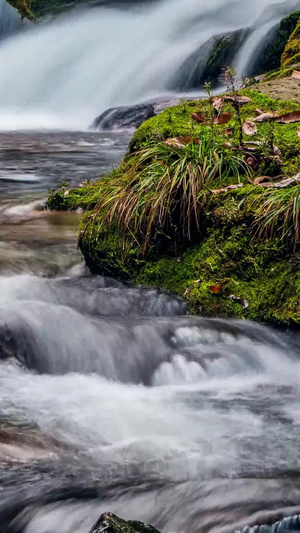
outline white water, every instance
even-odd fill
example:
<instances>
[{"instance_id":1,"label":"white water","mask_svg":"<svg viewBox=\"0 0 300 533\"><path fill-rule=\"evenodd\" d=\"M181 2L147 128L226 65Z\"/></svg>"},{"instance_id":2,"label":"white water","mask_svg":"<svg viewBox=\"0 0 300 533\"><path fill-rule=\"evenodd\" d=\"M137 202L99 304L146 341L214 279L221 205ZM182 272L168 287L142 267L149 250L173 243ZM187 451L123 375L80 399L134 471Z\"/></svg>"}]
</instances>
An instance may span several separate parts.
<instances>
[{"instance_id":1,"label":"white water","mask_svg":"<svg viewBox=\"0 0 300 533\"><path fill-rule=\"evenodd\" d=\"M299 3L295 0L252 0L248 2L240 0L165 0L153 6L136 10L124 10L101 8L80 12L33 29L2 44L0 48L0 129L43 128L86 129L96 116L111 106L134 103L158 94L166 93L179 68L192 53L214 36L250 26L258 36L257 40L250 37L237 58L239 73L243 73L261 41L261 36L286 14L293 11Z\"/></svg>"},{"instance_id":2,"label":"white water","mask_svg":"<svg viewBox=\"0 0 300 533\"><path fill-rule=\"evenodd\" d=\"M12 8L5 0L0 0L0 38L6 37L8 35L16 31L20 28L21 24L21 19L17 11Z\"/></svg>"}]
</instances>

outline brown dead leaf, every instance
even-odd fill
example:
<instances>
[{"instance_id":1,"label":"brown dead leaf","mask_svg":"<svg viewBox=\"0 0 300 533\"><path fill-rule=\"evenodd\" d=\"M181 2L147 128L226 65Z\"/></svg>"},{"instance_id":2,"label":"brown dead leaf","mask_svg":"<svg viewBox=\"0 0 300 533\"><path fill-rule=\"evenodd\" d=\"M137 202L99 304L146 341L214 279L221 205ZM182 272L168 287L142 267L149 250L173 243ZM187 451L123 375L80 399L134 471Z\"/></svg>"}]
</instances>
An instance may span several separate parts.
<instances>
[{"instance_id":1,"label":"brown dead leaf","mask_svg":"<svg viewBox=\"0 0 300 533\"><path fill-rule=\"evenodd\" d=\"M273 183L273 178L269 176L260 176L256 178L255 178L253 182L253 185L259 185L265 188L272 187L276 186L275 185L274 181Z\"/></svg>"},{"instance_id":2,"label":"brown dead leaf","mask_svg":"<svg viewBox=\"0 0 300 533\"><path fill-rule=\"evenodd\" d=\"M165 145L177 148L182 148L192 142L195 144L199 145L201 141L200 140L199 138L183 137L178 137L174 138L170 138L165 140L164 143Z\"/></svg>"},{"instance_id":3,"label":"brown dead leaf","mask_svg":"<svg viewBox=\"0 0 300 533\"><path fill-rule=\"evenodd\" d=\"M225 133L226 136L231 136L233 132L233 128L227 128L224 133Z\"/></svg>"},{"instance_id":4,"label":"brown dead leaf","mask_svg":"<svg viewBox=\"0 0 300 533\"><path fill-rule=\"evenodd\" d=\"M257 127L255 123L248 120L244 120L243 125L243 131L245 134L246 135L255 135L257 132Z\"/></svg>"},{"instance_id":5,"label":"brown dead leaf","mask_svg":"<svg viewBox=\"0 0 300 533\"><path fill-rule=\"evenodd\" d=\"M207 121L206 119L201 112L194 112L196 113L192 113L191 116L192 119L199 123L206 123Z\"/></svg>"},{"instance_id":6,"label":"brown dead leaf","mask_svg":"<svg viewBox=\"0 0 300 533\"><path fill-rule=\"evenodd\" d=\"M300 173L290 178L287 178L275 184L275 187L278 188L285 188L285 187L298 185L300 182Z\"/></svg>"},{"instance_id":7,"label":"brown dead leaf","mask_svg":"<svg viewBox=\"0 0 300 533\"><path fill-rule=\"evenodd\" d=\"M234 147L233 146L232 143L228 142L224 142L222 145L222 147L226 149L230 149Z\"/></svg>"},{"instance_id":8,"label":"brown dead leaf","mask_svg":"<svg viewBox=\"0 0 300 533\"><path fill-rule=\"evenodd\" d=\"M257 115L261 115L265 113L265 111L261 109L257 108L256 110L255 108L255 113L256 111Z\"/></svg>"},{"instance_id":9,"label":"brown dead leaf","mask_svg":"<svg viewBox=\"0 0 300 533\"><path fill-rule=\"evenodd\" d=\"M299 110L295 110L295 111L281 115L275 119L277 121L275 122L286 124L300 122L300 112Z\"/></svg>"},{"instance_id":10,"label":"brown dead leaf","mask_svg":"<svg viewBox=\"0 0 300 533\"><path fill-rule=\"evenodd\" d=\"M215 189L211 190L211 193L214 194L218 194L227 192L231 190L235 190L236 189L241 188L245 185L243 183L239 183L237 184L233 184L223 188L217 189Z\"/></svg>"},{"instance_id":11,"label":"brown dead leaf","mask_svg":"<svg viewBox=\"0 0 300 533\"><path fill-rule=\"evenodd\" d=\"M261 114L254 119L254 122L264 122L273 120L275 117L279 117L279 114L277 113L266 112Z\"/></svg>"},{"instance_id":12,"label":"brown dead leaf","mask_svg":"<svg viewBox=\"0 0 300 533\"><path fill-rule=\"evenodd\" d=\"M292 73L291 77L294 79L296 79L300 80L300 71L296 70L295 69Z\"/></svg>"},{"instance_id":13,"label":"brown dead leaf","mask_svg":"<svg viewBox=\"0 0 300 533\"><path fill-rule=\"evenodd\" d=\"M214 118L214 124L216 125L220 125L227 124L232 118L232 114L230 113L222 113L224 114L220 114L219 116Z\"/></svg>"},{"instance_id":14,"label":"brown dead leaf","mask_svg":"<svg viewBox=\"0 0 300 533\"><path fill-rule=\"evenodd\" d=\"M224 101L236 102L240 105L243 105L249 103L251 100L251 98L244 96L239 95L233 96L229 95L225 95L223 98Z\"/></svg>"},{"instance_id":15,"label":"brown dead leaf","mask_svg":"<svg viewBox=\"0 0 300 533\"><path fill-rule=\"evenodd\" d=\"M191 288L189 287L185 290L184 295L184 296L188 295L191 291Z\"/></svg>"},{"instance_id":16,"label":"brown dead leaf","mask_svg":"<svg viewBox=\"0 0 300 533\"><path fill-rule=\"evenodd\" d=\"M222 97L214 97L212 100L213 106L216 111L218 111L222 108L223 104L224 101Z\"/></svg>"}]
</instances>

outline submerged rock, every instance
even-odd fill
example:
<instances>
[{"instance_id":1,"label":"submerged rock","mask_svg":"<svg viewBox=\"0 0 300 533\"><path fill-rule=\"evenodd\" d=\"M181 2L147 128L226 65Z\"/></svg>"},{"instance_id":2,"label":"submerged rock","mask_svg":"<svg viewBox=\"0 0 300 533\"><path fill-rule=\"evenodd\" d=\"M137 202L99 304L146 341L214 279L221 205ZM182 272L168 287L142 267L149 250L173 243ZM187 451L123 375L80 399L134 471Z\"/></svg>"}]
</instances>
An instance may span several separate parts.
<instances>
[{"instance_id":1,"label":"submerged rock","mask_svg":"<svg viewBox=\"0 0 300 533\"><path fill-rule=\"evenodd\" d=\"M92 528L89 533L104 533L102 532L111 533L160 533L153 526L142 523L144 522L134 521L126 521L111 513L103 513ZM252 527L246 527L235 533L288 533L289 531L300 532L300 515L288 517L279 522L279 521L273 524L263 525L256 525Z\"/></svg>"},{"instance_id":2,"label":"submerged rock","mask_svg":"<svg viewBox=\"0 0 300 533\"><path fill-rule=\"evenodd\" d=\"M117 107L111 108L106 111L96 118L91 127L93 129L105 130L124 129L130 129L139 127L146 120L155 116L156 115L154 106L148 103L138 104L139 105Z\"/></svg>"},{"instance_id":3,"label":"submerged rock","mask_svg":"<svg viewBox=\"0 0 300 533\"><path fill-rule=\"evenodd\" d=\"M106 130L135 129L137 128L147 120L159 114L164 110L178 105L180 102L180 98L173 98L171 99L163 97L159 99L130 106L123 106L111 108L107 110L96 118L91 126L91 129ZM193 98L186 98L187 102Z\"/></svg>"},{"instance_id":4,"label":"submerged rock","mask_svg":"<svg viewBox=\"0 0 300 533\"><path fill-rule=\"evenodd\" d=\"M153 526L137 521L131 521L133 520L126 521L120 518L112 513L103 513L99 519L89 532L92 533L100 533L104 532L109 533L160 533Z\"/></svg>"}]
</instances>

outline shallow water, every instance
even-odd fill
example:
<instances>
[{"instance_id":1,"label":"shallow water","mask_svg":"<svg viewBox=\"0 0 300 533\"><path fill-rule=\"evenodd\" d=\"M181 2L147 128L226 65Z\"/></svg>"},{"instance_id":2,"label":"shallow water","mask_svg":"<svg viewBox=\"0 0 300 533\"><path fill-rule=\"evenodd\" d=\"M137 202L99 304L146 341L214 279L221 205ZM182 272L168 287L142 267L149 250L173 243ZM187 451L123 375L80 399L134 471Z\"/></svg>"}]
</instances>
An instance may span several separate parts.
<instances>
[{"instance_id":1,"label":"shallow water","mask_svg":"<svg viewBox=\"0 0 300 533\"><path fill-rule=\"evenodd\" d=\"M89 276L76 249L76 228L80 214L50 213L41 208L48 189L66 181L77 183L106 171L123 156L128 138L124 135L41 133L17 133L0 136L1 171L0 244L0 483L1 487L0 510L1 531L17 533L86 533L101 512L111 511L124 517L148 521L165 532L233 532L237 527L300 512L300 450L299 336L246 322L187 317L183 302L153 290L127 287L115 280Z\"/></svg>"},{"instance_id":2,"label":"shallow water","mask_svg":"<svg viewBox=\"0 0 300 533\"><path fill-rule=\"evenodd\" d=\"M52 213L44 209L44 203L48 195L49 189L58 188L62 183L78 185L86 180L92 180L104 174L119 162L125 151L131 133L102 133L34 132L12 132L0 134L0 273L34 272L43 275L65 273L80 262L81 258L74 245L80 214Z\"/></svg>"}]
</instances>

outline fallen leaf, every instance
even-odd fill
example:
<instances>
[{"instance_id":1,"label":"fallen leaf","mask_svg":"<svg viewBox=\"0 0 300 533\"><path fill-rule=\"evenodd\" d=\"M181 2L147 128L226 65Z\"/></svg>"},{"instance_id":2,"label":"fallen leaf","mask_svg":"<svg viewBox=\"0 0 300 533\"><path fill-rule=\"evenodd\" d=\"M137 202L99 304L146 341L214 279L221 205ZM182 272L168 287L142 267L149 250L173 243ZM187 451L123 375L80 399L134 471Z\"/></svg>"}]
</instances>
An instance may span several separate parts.
<instances>
[{"instance_id":1,"label":"fallen leaf","mask_svg":"<svg viewBox=\"0 0 300 533\"><path fill-rule=\"evenodd\" d=\"M222 285L219 285L215 286L210 286L208 287L211 291L212 292L216 294L217 294L222 290L223 286Z\"/></svg>"},{"instance_id":2,"label":"fallen leaf","mask_svg":"<svg viewBox=\"0 0 300 533\"><path fill-rule=\"evenodd\" d=\"M227 128L224 133L225 133L226 136L231 136L233 132L233 128ZM300 135L300 132L299 133Z\"/></svg>"},{"instance_id":3,"label":"fallen leaf","mask_svg":"<svg viewBox=\"0 0 300 533\"><path fill-rule=\"evenodd\" d=\"M300 182L300 173L290 178L287 178L275 184L275 187L278 188L284 188L289 186L292 185L294 186L299 184Z\"/></svg>"},{"instance_id":4,"label":"fallen leaf","mask_svg":"<svg viewBox=\"0 0 300 533\"><path fill-rule=\"evenodd\" d=\"M224 142L222 145L223 148L230 149L232 148L232 144L229 142Z\"/></svg>"},{"instance_id":5,"label":"fallen leaf","mask_svg":"<svg viewBox=\"0 0 300 533\"><path fill-rule=\"evenodd\" d=\"M223 188L217 189L215 189L211 190L211 193L214 194L218 194L227 192L231 190L235 190L236 189L241 188L245 185L243 183L239 183L237 184L233 184Z\"/></svg>"},{"instance_id":6,"label":"fallen leaf","mask_svg":"<svg viewBox=\"0 0 300 533\"><path fill-rule=\"evenodd\" d=\"M227 101L236 102L241 105L247 104L247 103L251 102L251 98L247 97L248 96L234 95L236 96L225 95L223 98L224 101Z\"/></svg>"},{"instance_id":7,"label":"fallen leaf","mask_svg":"<svg viewBox=\"0 0 300 533\"><path fill-rule=\"evenodd\" d=\"M261 114L253 120L255 121L253 122L264 122L272 120L276 117L277 117L281 116L277 113L266 112Z\"/></svg>"},{"instance_id":8,"label":"fallen leaf","mask_svg":"<svg viewBox=\"0 0 300 533\"><path fill-rule=\"evenodd\" d=\"M165 140L164 143L165 144L172 147L177 147L181 148L191 143L192 142L195 144L199 145L201 141L200 140L199 138L183 137L178 137L174 138L170 138Z\"/></svg>"},{"instance_id":9,"label":"fallen leaf","mask_svg":"<svg viewBox=\"0 0 300 533\"><path fill-rule=\"evenodd\" d=\"M257 108L256 110L255 108L255 113L256 111L257 115L261 115L265 113L265 111L261 109Z\"/></svg>"},{"instance_id":10,"label":"fallen leaf","mask_svg":"<svg viewBox=\"0 0 300 533\"><path fill-rule=\"evenodd\" d=\"M291 77L294 79L298 79L299 81L300 77L300 71L296 70L295 69L292 73Z\"/></svg>"},{"instance_id":11,"label":"fallen leaf","mask_svg":"<svg viewBox=\"0 0 300 533\"><path fill-rule=\"evenodd\" d=\"M192 119L199 123L206 123L207 121L206 119L201 112L194 112L196 113L192 113L191 116Z\"/></svg>"},{"instance_id":12,"label":"fallen leaf","mask_svg":"<svg viewBox=\"0 0 300 533\"><path fill-rule=\"evenodd\" d=\"M297 110L283 115L281 115L275 119L277 121L275 122L286 124L298 122L300 122L300 111Z\"/></svg>"},{"instance_id":13,"label":"fallen leaf","mask_svg":"<svg viewBox=\"0 0 300 533\"><path fill-rule=\"evenodd\" d=\"M256 178L255 178L253 182L254 185L263 185L263 184L271 182L273 179L272 177L266 176L260 176Z\"/></svg>"},{"instance_id":14,"label":"fallen leaf","mask_svg":"<svg viewBox=\"0 0 300 533\"><path fill-rule=\"evenodd\" d=\"M191 291L191 288L189 287L185 290L184 295L184 296L188 295Z\"/></svg>"},{"instance_id":15,"label":"fallen leaf","mask_svg":"<svg viewBox=\"0 0 300 533\"><path fill-rule=\"evenodd\" d=\"M215 294L216 294L220 293L223 288L229 283L229 280L224 280L223 282L217 285L213 286L208 286L209 289Z\"/></svg>"},{"instance_id":16,"label":"fallen leaf","mask_svg":"<svg viewBox=\"0 0 300 533\"><path fill-rule=\"evenodd\" d=\"M248 120L244 120L243 125L243 131L245 134L246 135L255 135L257 132L257 127L255 123Z\"/></svg>"},{"instance_id":17,"label":"fallen leaf","mask_svg":"<svg viewBox=\"0 0 300 533\"><path fill-rule=\"evenodd\" d=\"M297 131L297 136L300 137L300 131Z\"/></svg>"},{"instance_id":18,"label":"fallen leaf","mask_svg":"<svg viewBox=\"0 0 300 533\"><path fill-rule=\"evenodd\" d=\"M192 282L195 284L197 284L201 282L203 280L199 279Z\"/></svg>"},{"instance_id":19,"label":"fallen leaf","mask_svg":"<svg viewBox=\"0 0 300 533\"><path fill-rule=\"evenodd\" d=\"M215 117L213 122L214 122L215 125L219 125L226 124L232 119L232 114L228 113L225 113L221 114L217 117Z\"/></svg>"},{"instance_id":20,"label":"fallen leaf","mask_svg":"<svg viewBox=\"0 0 300 533\"><path fill-rule=\"evenodd\" d=\"M222 97L214 97L212 100L213 105L214 109L218 111L222 108L223 104L224 101Z\"/></svg>"}]
</instances>

